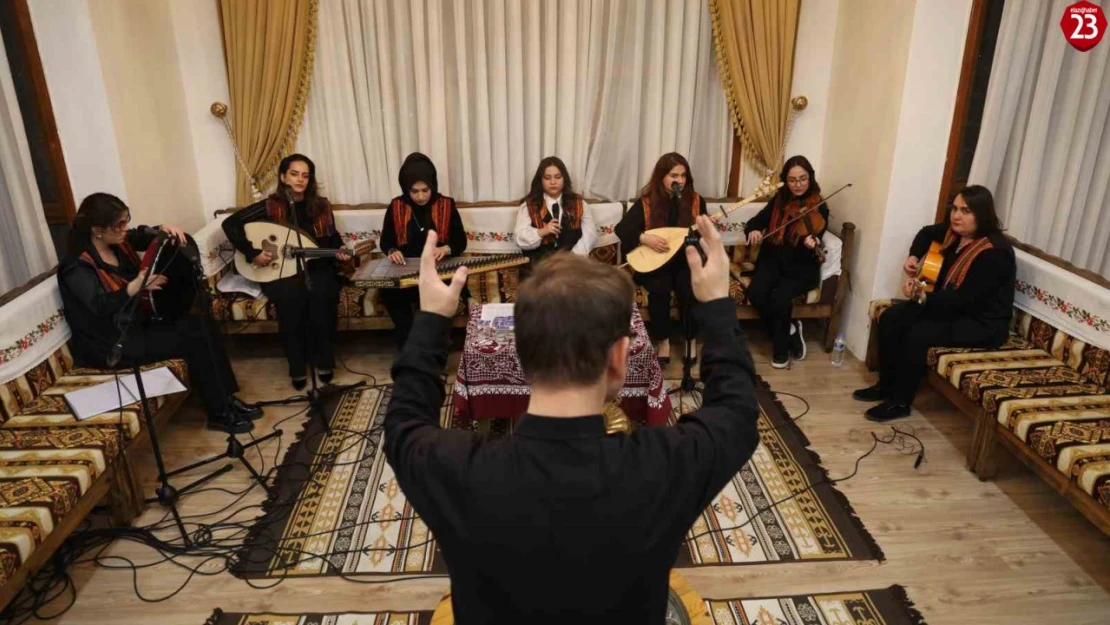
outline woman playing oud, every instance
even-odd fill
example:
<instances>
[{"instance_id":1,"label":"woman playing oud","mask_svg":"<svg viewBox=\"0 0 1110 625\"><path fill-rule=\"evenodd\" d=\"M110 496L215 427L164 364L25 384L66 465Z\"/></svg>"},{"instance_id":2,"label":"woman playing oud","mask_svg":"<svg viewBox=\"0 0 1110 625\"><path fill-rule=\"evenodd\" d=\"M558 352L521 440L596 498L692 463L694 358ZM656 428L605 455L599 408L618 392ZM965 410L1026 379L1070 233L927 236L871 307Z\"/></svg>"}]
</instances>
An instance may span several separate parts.
<instances>
[{"instance_id":1,"label":"woman playing oud","mask_svg":"<svg viewBox=\"0 0 1110 625\"><path fill-rule=\"evenodd\" d=\"M350 261L350 256L340 252L335 258L320 258L304 261L311 288L306 284L305 276L299 274L263 284L263 293L274 303L277 310L279 332L283 339L292 386L297 390L303 390L307 383L307 359L311 361L321 382L326 384L331 382L335 365L334 346L340 290L337 261L342 264ZM336 226L333 210L327 198L318 195L314 163L305 155L293 154L284 158L279 165L277 189L267 199L231 214L221 225L230 242L256 266L265 267L274 260L271 254L254 248L246 236L243 226L254 221L265 220L287 227L298 226L300 230L311 234L317 247L338 249L343 246L343 239Z\"/></svg>"},{"instance_id":2,"label":"woman playing oud","mask_svg":"<svg viewBox=\"0 0 1110 625\"><path fill-rule=\"evenodd\" d=\"M620 241L623 255L642 245L658 252L667 252L669 248L665 240L646 231L664 227L688 227L695 223L697 215L706 214L706 202L695 192L694 179L687 160L679 153L668 153L658 159L649 182L640 192L640 196L614 229ZM647 325L649 336L656 344L656 352L661 364L668 364L670 360L670 340L672 329L670 310L672 292L677 296L680 320L685 318L687 305L691 300L690 271L683 253L675 253L665 265L652 272L634 274L634 281L647 290L649 319ZM697 328L690 328L689 336L683 338L692 342Z\"/></svg>"}]
</instances>

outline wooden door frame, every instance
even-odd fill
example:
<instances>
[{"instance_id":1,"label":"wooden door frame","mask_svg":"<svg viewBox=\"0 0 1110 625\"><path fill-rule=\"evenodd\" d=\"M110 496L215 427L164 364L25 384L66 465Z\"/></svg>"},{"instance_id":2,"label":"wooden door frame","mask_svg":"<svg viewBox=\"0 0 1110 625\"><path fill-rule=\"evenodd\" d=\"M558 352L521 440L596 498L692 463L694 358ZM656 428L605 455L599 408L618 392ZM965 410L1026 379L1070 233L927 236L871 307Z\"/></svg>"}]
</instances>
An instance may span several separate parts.
<instances>
[{"instance_id":1,"label":"wooden door frame","mask_svg":"<svg viewBox=\"0 0 1110 625\"><path fill-rule=\"evenodd\" d=\"M973 0L966 41L963 55L961 71L949 138L946 158L935 216L936 224L944 221L950 196L955 192L954 174L959 161L960 143L963 128L967 120L970 104L971 92L982 42L983 26L987 13L987 0Z\"/></svg>"},{"instance_id":2,"label":"wooden door frame","mask_svg":"<svg viewBox=\"0 0 1110 625\"><path fill-rule=\"evenodd\" d=\"M27 64L28 75L34 92L34 104L41 122L50 163L56 177L56 185L63 214L57 217L62 217L71 225L76 212L76 207L55 118L39 52L27 0L1 0L9 3L15 20L16 32L8 34L16 38L13 43L24 51Z\"/></svg>"}]
</instances>

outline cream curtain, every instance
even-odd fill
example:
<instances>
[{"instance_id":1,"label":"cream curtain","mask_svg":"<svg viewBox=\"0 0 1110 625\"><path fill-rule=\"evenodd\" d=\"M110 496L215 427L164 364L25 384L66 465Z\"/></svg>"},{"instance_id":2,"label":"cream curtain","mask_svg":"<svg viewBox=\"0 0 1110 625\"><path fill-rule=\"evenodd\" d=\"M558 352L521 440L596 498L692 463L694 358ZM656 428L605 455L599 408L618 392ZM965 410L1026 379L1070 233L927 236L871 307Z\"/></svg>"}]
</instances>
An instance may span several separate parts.
<instances>
[{"instance_id":1,"label":"cream curtain","mask_svg":"<svg viewBox=\"0 0 1110 625\"><path fill-rule=\"evenodd\" d=\"M730 119L714 61L709 13L704 0L581 0L566 2L531 0L321 0L313 87L297 147L315 160L325 191L334 202L383 202L398 194L397 171L404 157L413 150L427 153L437 165L441 190L461 200L515 200L524 195L538 161L546 155L559 155L567 164L577 189L597 198L631 198L646 181L657 158L668 151L682 152L690 160L698 191L710 196L725 194L730 154Z\"/></svg>"},{"instance_id":2,"label":"cream curtain","mask_svg":"<svg viewBox=\"0 0 1110 625\"><path fill-rule=\"evenodd\" d=\"M0 294L18 286L55 265L57 257L42 206L21 114L4 45L0 40Z\"/></svg>"},{"instance_id":3,"label":"cream curtain","mask_svg":"<svg viewBox=\"0 0 1110 625\"><path fill-rule=\"evenodd\" d=\"M248 203L275 178L278 163L294 146L310 88L315 47L318 0L220 0L230 96L230 112L234 141L250 173L249 177L241 171L237 172L236 202L240 205Z\"/></svg>"},{"instance_id":4,"label":"cream curtain","mask_svg":"<svg viewBox=\"0 0 1110 625\"><path fill-rule=\"evenodd\" d=\"M709 0L717 59L734 126L740 138L747 163L761 175L772 173L781 167L790 118L790 103L795 46L800 0Z\"/></svg>"},{"instance_id":5,"label":"cream curtain","mask_svg":"<svg viewBox=\"0 0 1110 625\"><path fill-rule=\"evenodd\" d=\"M980 132L969 180L991 189L1008 235L1080 266L1110 278L1110 68L1108 62L1110 47L1104 44L1082 54L1069 46L1060 32L1059 17L1070 2L1059 0L1051 2L1007 2L1004 9Z\"/></svg>"}]
</instances>

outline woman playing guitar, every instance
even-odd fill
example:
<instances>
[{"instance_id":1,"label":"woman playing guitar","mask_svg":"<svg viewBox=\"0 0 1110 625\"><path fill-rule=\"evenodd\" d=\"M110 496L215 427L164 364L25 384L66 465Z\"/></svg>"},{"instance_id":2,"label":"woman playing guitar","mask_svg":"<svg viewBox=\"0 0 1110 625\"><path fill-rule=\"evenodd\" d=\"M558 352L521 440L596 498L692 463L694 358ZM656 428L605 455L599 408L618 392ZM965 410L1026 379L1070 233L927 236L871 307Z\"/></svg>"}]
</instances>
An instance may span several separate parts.
<instances>
[{"instance_id":1,"label":"woman playing guitar","mask_svg":"<svg viewBox=\"0 0 1110 625\"><path fill-rule=\"evenodd\" d=\"M787 160L778 176L784 184L763 210L745 224L748 246L760 245L754 276L748 289L750 301L760 314L773 345L772 367L781 369L788 366L791 360L802 360L807 356L801 321L792 319L793 299L818 286L820 281L820 265L824 261L820 239L827 227L829 211L823 200L813 167L806 157L798 155ZM764 238L764 231L771 233Z\"/></svg>"},{"instance_id":2,"label":"woman playing guitar","mask_svg":"<svg viewBox=\"0 0 1110 625\"><path fill-rule=\"evenodd\" d=\"M208 414L208 428L243 434L253 428L251 420L262 415L261 409L248 406L234 396L238 386L218 330L208 317L186 314L173 321L152 319L143 315L138 303L145 278L145 291L193 285L174 285L161 275L146 276L136 250L145 250L156 237L147 228L129 229L131 211L120 199L107 193L95 193L82 200L69 235L67 254L60 264L58 277L66 318L72 332L71 351L79 366L105 368L121 336L121 329L129 326L127 337L120 347L120 367L151 363L173 358L184 358ZM179 227L163 226L160 230L181 244L186 243L186 235ZM141 315L129 325L130 315Z\"/></svg>"},{"instance_id":3,"label":"woman playing guitar","mask_svg":"<svg viewBox=\"0 0 1110 625\"><path fill-rule=\"evenodd\" d=\"M337 263L348 263L351 259L347 253L340 253L334 258L320 258L306 261L305 265L312 288L307 287L304 275L296 275L262 284L263 292L276 306L280 333L284 341L291 385L297 390L303 390L307 383L307 357L312 361L321 383L331 382L335 365L334 348L340 288ZM253 221L266 220L288 227L298 226L300 230L310 234L318 247L339 248L344 244L337 227L329 200L318 195L314 163L305 155L293 154L283 158L279 165L277 189L267 199L231 214L222 224L229 241L255 265L265 268L273 259L270 253L255 249L245 235L244 225Z\"/></svg>"},{"instance_id":4,"label":"woman playing guitar","mask_svg":"<svg viewBox=\"0 0 1110 625\"><path fill-rule=\"evenodd\" d=\"M902 269L907 277L902 293L911 300L896 304L884 312L878 322L880 372L878 384L855 391L853 397L860 401L883 402L865 412L869 420L883 422L907 416L918 385L926 372L926 355L931 346L997 348L1006 341L1011 320L1016 272L1015 252L1002 233L990 190L974 184L961 190L950 207L944 222L923 228L916 237ZM928 293L917 275L931 245L939 256L940 270L932 292Z\"/></svg>"}]
</instances>

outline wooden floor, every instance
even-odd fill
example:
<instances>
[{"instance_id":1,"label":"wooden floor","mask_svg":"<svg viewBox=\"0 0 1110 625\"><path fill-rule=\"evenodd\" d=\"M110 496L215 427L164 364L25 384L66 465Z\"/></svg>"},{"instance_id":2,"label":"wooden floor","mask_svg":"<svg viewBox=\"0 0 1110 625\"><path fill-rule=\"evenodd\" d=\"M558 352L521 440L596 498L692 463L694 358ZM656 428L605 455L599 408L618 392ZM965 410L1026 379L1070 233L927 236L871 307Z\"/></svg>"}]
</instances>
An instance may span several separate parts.
<instances>
[{"instance_id":1,"label":"wooden floor","mask_svg":"<svg viewBox=\"0 0 1110 625\"><path fill-rule=\"evenodd\" d=\"M937 396L925 390L917 403L922 410L900 424L914 427L926 446L927 462L915 471L911 457L884 446L862 464L859 476L839 486L887 556L886 563L864 562L724 567L683 570L684 577L706 598L769 596L905 585L929 624L1110 624L1110 539L1093 528L1061 498L1016 461L1004 462L997 481L984 484L964 468L964 452L970 441L971 423ZM364 585L335 578L288 580L269 590L258 590L226 573L194 579L172 599L151 605L136 598L131 572L81 565L72 571L80 593L72 610L51 622L75 624L161 623L179 625L201 625L216 607L229 611L311 612L432 609L447 589L447 579ZM812 409L799 423L833 477L849 473L857 456L870 447L870 433L885 431L862 418L863 405L851 400L850 391L873 380L858 361L851 359L841 368L834 368L814 341L809 359L785 371L770 369L768 346L757 338L753 346L759 371L774 389L807 398ZM244 399L273 399L291 394L284 362L273 336L240 336L229 339ZM201 411L190 403L162 437L170 467L224 449L223 436L204 430ZM392 342L385 332L349 332L342 335L340 351L351 369L387 378ZM187 572L166 563L144 570L138 578L139 590L147 598L167 595L184 583ZM182 513L189 515L218 510L234 499L224 492L204 492L185 498ZM108 553L144 563L156 559L150 552L131 544L114 546ZM297 408L270 408L255 433L260 436ZM238 467L214 484L234 491L247 485L245 469ZM281 451L293 440L302 416L285 423ZM279 450L276 440L262 446L267 470ZM139 522L160 520L165 512L154 504ZM802 411L802 402L783 396L783 404L795 415ZM243 502L256 503L262 499L256 488ZM341 371L339 381L355 381L360 377ZM669 376L678 377L679 365L672 364ZM249 519L257 509L238 518Z\"/></svg>"}]
</instances>

